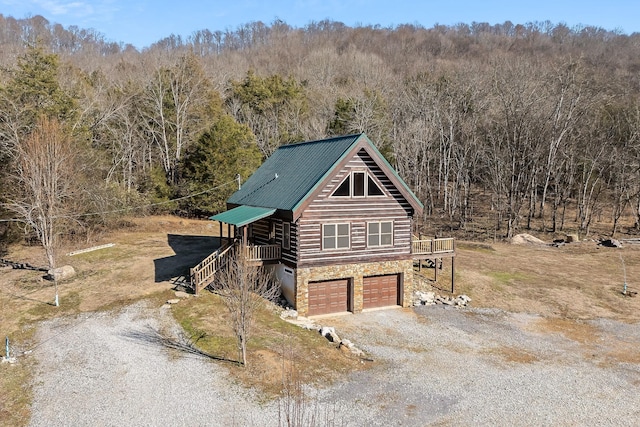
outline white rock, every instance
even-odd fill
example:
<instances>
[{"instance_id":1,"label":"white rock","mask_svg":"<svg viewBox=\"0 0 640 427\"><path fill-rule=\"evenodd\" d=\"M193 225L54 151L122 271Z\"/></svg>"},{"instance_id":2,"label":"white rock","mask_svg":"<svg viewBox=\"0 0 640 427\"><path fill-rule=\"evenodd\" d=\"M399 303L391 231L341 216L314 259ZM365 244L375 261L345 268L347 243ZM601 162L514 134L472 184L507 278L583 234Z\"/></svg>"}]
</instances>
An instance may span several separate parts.
<instances>
[{"instance_id":1,"label":"white rock","mask_svg":"<svg viewBox=\"0 0 640 427\"><path fill-rule=\"evenodd\" d=\"M68 265L64 265L64 266L49 270L48 272L49 278L60 281L74 276L76 272L72 266Z\"/></svg>"},{"instance_id":2,"label":"white rock","mask_svg":"<svg viewBox=\"0 0 640 427\"><path fill-rule=\"evenodd\" d=\"M170 299L165 302L168 304L176 304L180 302L180 299L178 298L174 298L176 299Z\"/></svg>"},{"instance_id":3,"label":"white rock","mask_svg":"<svg viewBox=\"0 0 640 427\"><path fill-rule=\"evenodd\" d=\"M335 328L326 326L322 326L319 331L319 333L324 336L325 336L332 333L335 334Z\"/></svg>"},{"instance_id":4,"label":"white rock","mask_svg":"<svg viewBox=\"0 0 640 427\"><path fill-rule=\"evenodd\" d=\"M421 292L420 299L423 302L432 302L435 300L436 296L434 292Z\"/></svg>"},{"instance_id":5,"label":"white rock","mask_svg":"<svg viewBox=\"0 0 640 427\"><path fill-rule=\"evenodd\" d=\"M320 334L332 342L340 342L340 338L338 336L335 331L335 328L331 327L325 327L327 326L320 328Z\"/></svg>"},{"instance_id":6,"label":"white rock","mask_svg":"<svg viewBox=\"0 0 640 427\"><path fill-rule=\"evenodd\" d=\"M281 312L280 317L283 319L297 319L298 317L298 312L295 310L290 309L286 309Z\"/></svg>"}]
</instances>

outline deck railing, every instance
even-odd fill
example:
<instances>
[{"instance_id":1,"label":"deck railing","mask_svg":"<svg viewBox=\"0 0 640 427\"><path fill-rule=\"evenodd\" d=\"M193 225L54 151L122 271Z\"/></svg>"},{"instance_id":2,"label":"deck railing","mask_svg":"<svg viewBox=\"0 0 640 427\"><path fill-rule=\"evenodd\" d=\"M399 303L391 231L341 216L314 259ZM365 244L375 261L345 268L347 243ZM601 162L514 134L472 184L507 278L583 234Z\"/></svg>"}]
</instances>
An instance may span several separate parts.
<instances>
[{"instance_id":1,"label":"deck railing","mask_svg":"<svg viewBox=\"0 0 640 427\"><path fill-rule=\"evenodd\" d=\"M441 254L448 253L453 253L455 249L454 242L454 238L437 238L435 239L416 239L412 240L412 254L419 255Z\"/></svg>"},{"instance_id":2,"label":"deck railing","mask_svg":"<svg viewBox=\"0 0 640 427\"><path fill-rule=\"evenodd\" d=\"M191 284L195 293L212 282L216 273L228 264L232 251L236 247L236 243L230 241L230 243L218 249L194 267L190 269L190 276ZM252 262L261 262L279 260L281 257L281 247L278 245L261 245L255 246L251 245L245 247L245 252L247 259Z\"/></svg>"},{"instance_id":3,"label":"deck railing","mask_svg":"<svg viewBox=\"0 0 640 427\"><path fill-rule=\"evenodd\" d=\"M199 289L204 285L211 283L216 272L220 270L229 260L230 251L235 247L232 243L220 248L214 252L194 267L190 269L190 281L196 295Z\"/></svg>"},{"instance_id":4,"label":"deck railing","mask_svg":"<svg viewBox=\"0 0 640 427\"><path fill-rule=\"evenodd\" d=\"M248 261L270 261L279 260L281 257L281 245L257 245L255 246L251 245L246 247L246 253Z\"/></svg>"}]
</instances>

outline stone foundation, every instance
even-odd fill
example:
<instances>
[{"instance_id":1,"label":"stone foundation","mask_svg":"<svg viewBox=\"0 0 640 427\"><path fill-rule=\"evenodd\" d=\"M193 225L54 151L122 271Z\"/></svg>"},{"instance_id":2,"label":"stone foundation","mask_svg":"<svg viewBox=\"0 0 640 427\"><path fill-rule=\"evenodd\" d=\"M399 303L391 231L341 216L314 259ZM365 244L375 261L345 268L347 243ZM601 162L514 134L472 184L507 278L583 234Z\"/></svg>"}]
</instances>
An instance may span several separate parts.
<instances>
[{"instance_id":1,"label":"stone foundation","mask_svg":"<svg viewBox=\"0 0 640 427\"><path fill-rule=\"evenodd\" d=\"M295 281L296 285L296 309L301 316L306 316L308 309L308 292L309 282L339 279L350 279L353 290L352 310L355 314L361 312L363 307L363 277L393 274L400 274L400 287L402 294L401 299L403 308L412 306L413 282L413 259L408 260L336 265L317 267L297 268Z\"/></svg>"}]
</instances>

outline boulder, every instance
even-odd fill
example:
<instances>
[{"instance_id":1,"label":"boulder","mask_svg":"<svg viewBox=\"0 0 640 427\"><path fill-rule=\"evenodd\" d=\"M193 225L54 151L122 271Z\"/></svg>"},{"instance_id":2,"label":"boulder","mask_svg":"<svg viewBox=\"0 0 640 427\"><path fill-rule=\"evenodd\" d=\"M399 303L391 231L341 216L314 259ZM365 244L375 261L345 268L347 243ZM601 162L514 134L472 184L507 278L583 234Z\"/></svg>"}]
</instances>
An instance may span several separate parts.
<instances>
[{"instance_id":1,"label":"boulder","mask_svg":"<svg viewBox=\"0 0 640 427\"><path fill-rule=\"evenodd\" d=\"M61 281L72 277L76 274L75 270L72 266L68 265L64 265L64 266L49 270L48 273L48 278L51 280Z\"/></svg>"},{"instance_id":2,"label":"boulder","mask_svg":"<svg viewBox=\"0 0 640 427\"><path fill-rule=\"evenodd\" d=\"M439 296L436 298L436 302L439 303L446 305L452 306L456 304L455 303L452 298L448 297L445 297Z\"/></svg>"},{"instance_id":3,"label":"boulder","mask_svg":"<svg viewBox=\"0 0 640 427\"><path fill-rule=\"evenodd\" d=\"M352 342L350 340L346 339L342 339L340 342L340 346L344 346L348 348L352 348L353 346Z\"/></svg>"},{"instance_id":4,"label":"boulder","mask_svg":"<svg viewBox=\"0 0 640 427\"><path fill-rule=\"evenodd\" d=\"M335 342L339 343L340 339L336 333L335 328L331 327L328 327L324 326L326 327L321 327L319 331L321 335L328 339L331 342Z\"/></svg>"},{"instance_id":5,"label":"boulder","mask_svg":"<svg viewBox=\"0 0 640 427\"><path fill-rule=\"evenodd\" d=\"M520 245L525 244L538 244L542 245L546 244L543 240L536 238L536 237L526 233L522 233L515 236L511 239L511 243Z\"/></svg>"},{"instance_id":6,"label":"boulder","mask_svg":"<svg viewBox=\"0 0 640 427\"><path fill-rule=\"evenodd\" d=\"M462 294L463 295L458 296L458 298L466 303L468 303L472 301L472 299L466 295Z\"/></svg>"},{"instance_id":7,"label":"boulder","mask_svg":"<svg viewBox=\"0 0 640 427\"><path fill-rule=\"evenodd\" d=\"M433 304L435 301L436 296L434 292L423 292L417 291L417 295L420 301L424 304Z\"/></svg>"},{"instance_id":8,"label":"boulder","mask_svg":"<svg viewBox=\"0 0 640 427\"><path fill-rule=\"evenodd\" d=\"M283 319L288 319L286 318L294 319L294 320L298 318L298 313L297 311L292 309L287 308L281 312L280 317Z\"/></svg>"},{"instance_id":9,"label":"boulder","mask_svg":"<svg viewBox=\"0 0 640 427\"><path fill-rule=\"evenodd\" d=\"M176 304L180 302L180 299L178 298L174 298L176 299L170 299L166 301L166 303L171 305Z\"/></svg>"},{"instance_id":10,"label":"boulder","mask_svg":"<svg viewBox=\"0 0 640 427\"><path fill-rule=\"evenodd\" d=\"M578 234L572 233L571 234L567 234L565 239L566 243L573 243L581 241L579 239L579 238Z\"/></svg>"},{"instance_id":11,"label":"boulder","mask_svg":"<svg viewBox=\"0 0 640 427\"><path fill-rule=\"evenodd\" d=\"M619 241L615 239L604 239L606 240L602 240L600 243L601 246L618 248L622 248L622 243Z\"/></svg>"},{"instance_id":12,"label":"boulder","mask_svg":"<svg viewBox=\"0 0 640 427\"><path fill-rule=\"evenodd\" d=\"M188 298L190 296L187 292L181 291L175 291L175 296L178 298Z\"/></svg>"}]
</instances>

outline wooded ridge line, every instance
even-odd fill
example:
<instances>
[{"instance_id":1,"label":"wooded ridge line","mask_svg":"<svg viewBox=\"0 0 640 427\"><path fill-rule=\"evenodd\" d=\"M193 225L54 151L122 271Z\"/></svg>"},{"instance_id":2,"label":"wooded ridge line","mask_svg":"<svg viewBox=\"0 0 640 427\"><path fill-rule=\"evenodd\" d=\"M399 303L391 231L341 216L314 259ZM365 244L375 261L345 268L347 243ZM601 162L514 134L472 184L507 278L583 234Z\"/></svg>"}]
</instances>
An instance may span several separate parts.
<instances>
[{"instance_id":1,"label":"wooded ridge line","mask_svg":"<svg viewBox=\"0 0 640 427\"><path fill-rule=\"evenodd\" d=\"M198 30L185 39L172 35L140 51L126 44L108 42L96 31L52 24L40 16L20 20L0 15L0 160L5 167L0 171L0 219L18 218L42 240L42 233L60 226L65 233L88 233L92 228L113 226L130 206L148 206L145 213L164 212L203 217L224 209L224 203L235 187L231 185L209 193L204 190L233 181L238 173L244 181L279 145L364 131L425 205L425 222L449 230L485 226L495 235L510 237L518 230L534 228L554 232L570 228L586 236L597 222L606 222L609 232L640 230L640 33L628 35L595 27L574 27L549 22L488 24L476 23L426 28L416 25L350 27L326 19L297 29L277 20L270 24L254 22L226 31ZM0 221L0 238L4 242L20 236L15 224Z\"/></svg>"}]
</instances>

